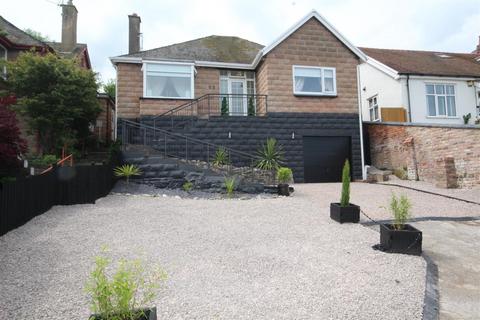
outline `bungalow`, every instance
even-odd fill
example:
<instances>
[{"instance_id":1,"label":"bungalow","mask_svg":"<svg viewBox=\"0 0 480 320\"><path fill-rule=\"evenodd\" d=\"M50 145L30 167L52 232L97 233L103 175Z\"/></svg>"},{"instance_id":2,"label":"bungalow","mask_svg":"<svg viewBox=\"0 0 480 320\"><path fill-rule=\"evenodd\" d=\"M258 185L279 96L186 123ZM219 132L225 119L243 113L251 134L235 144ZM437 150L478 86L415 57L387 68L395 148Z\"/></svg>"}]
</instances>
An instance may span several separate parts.
<instances>
[{"instance_id":1,"label":"bungalow","mask_svg":"<svg viewBox=\"0 0 480 320\"><path fill-rule=\"evenodd\" d=\"M476 117L480 116L480 44L473 53L459 53L361 48L368 58L360 67L360 82L363 119L369 121L391 121L436 124L464 124L463 116L470 117L469 124L473 124Z\"/></svg>"},{"instance_id":2,"label":"bungalow","mask_svg":"<svg viewBox=\"0 0 480 320\"><path fill-rule=\"evenodd\" d=\"M354 178L363 179L363 163L361 125L359 116L358 65L367 57L316 11L312 11L267 46L240 38L215 35L153 49L141 51L139 41L141 18L135 14L129 15L129 53L111 58L117 73L117 90L116 109L119 122L123 119L159 126L170 121L160 121L187 114L195 116L195 121L178 129L165 124L164 129L253 154L266 138L275 137L284 148L286 165L293 169L295 180L301 182L339 181L342 166L346 158L351 160Z\"/></svg>"}]
</instances>

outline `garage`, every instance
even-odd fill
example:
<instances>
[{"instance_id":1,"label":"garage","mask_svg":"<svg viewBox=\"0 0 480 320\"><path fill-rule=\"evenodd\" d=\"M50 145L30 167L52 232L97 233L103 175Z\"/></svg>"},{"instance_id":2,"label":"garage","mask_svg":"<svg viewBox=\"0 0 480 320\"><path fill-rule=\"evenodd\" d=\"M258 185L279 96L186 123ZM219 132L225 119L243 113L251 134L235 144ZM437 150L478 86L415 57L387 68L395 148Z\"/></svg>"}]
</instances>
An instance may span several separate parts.
<instances>
[{"instance_id":1,"label":"garage","mask_svg":"<svg viewBox=\"0 0 480 320\"><path fill-rule=\"evenodd\" d=\"M347 136L303 136L304 168L304 181L308 183L325 182L337 182L341 181L342 170L345 159L350 159L351 151L350 142L351 138Z\"/></svg>"}]
</instances>

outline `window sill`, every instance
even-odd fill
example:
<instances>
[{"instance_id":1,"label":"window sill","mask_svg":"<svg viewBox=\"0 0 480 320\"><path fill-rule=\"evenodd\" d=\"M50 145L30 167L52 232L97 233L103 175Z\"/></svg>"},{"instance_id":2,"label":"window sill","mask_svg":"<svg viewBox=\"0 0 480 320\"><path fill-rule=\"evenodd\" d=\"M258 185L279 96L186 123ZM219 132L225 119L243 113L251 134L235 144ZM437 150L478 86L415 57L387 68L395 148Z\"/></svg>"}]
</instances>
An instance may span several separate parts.
<instances>
[{"instance_id":1,"label":"window sill","mask_svg":"<svg viewBox=\"0 0 480 320\"><path fill-rule=\"evenodd\" d=\"M189 98L171 97L157 97L143 96L139 98L142 100L192 100L195 98Z\"/></svg>"},{"instance_id":2,"label":"window sill","mask_svg":"<svg viewBox=\"0 0 480 320\"><path fill-rule=\"evenodd\" d=\"M300 93L294 92L294 96L304 96L309 97L307 96L314 97L337 97L337 93Z\"/></svg>"}]
</instances>

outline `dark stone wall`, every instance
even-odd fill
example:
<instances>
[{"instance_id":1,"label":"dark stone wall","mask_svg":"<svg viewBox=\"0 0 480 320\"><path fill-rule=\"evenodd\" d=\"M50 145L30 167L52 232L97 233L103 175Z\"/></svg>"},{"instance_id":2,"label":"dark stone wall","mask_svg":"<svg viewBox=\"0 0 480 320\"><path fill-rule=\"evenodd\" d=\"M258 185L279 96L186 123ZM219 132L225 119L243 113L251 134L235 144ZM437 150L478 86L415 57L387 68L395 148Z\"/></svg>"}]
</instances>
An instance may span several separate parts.
<instances>
[{"instance_id":1,"label":"dark stone wall","mask_svg":"<svg viewBox=\"0 0 480 320\"><path fill-rule=\"evenodd\" d=\"M212 117L208 120L200 119L190 122L183 127L179 126L173 131L197 139L224 146L251 154L255 154L259 147L270 137L276 138L283 147L286 161L285 165L293 169L295 182L304 182L303 143L303 136L347 136L351 138L351 150L352 172L354 179L362 179L360 135L358 114L316 113L270 113L266 117ZM171 130L171 122L168 118L163 121L156 121L156 127ZM154 125L150 117L144 117L140 121L148 125ZM291 137L294 132L294 138Z\"/></svg>"}]
</instances>

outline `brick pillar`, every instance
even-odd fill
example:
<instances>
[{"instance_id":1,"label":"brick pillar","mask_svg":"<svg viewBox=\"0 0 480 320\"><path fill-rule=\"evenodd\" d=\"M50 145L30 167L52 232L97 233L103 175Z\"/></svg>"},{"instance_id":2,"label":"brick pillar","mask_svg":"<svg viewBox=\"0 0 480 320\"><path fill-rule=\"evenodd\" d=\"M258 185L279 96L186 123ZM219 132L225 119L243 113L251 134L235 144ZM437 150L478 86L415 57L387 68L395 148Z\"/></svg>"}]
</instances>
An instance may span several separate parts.
<instances>
[{"instance_id":1,"label":"brick pillar","mask_svg":"<svg viewBox=\"0 0 480 320\"><path fill-rule=\"evenodd\" d=\"M436 186L442 188L458 188L458 177L456 172L455 161L454 157L446 157L444 158L440 158L436 160L435 167L435 176Z\"/></svg>"}]
</instances>

